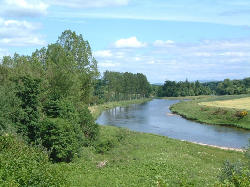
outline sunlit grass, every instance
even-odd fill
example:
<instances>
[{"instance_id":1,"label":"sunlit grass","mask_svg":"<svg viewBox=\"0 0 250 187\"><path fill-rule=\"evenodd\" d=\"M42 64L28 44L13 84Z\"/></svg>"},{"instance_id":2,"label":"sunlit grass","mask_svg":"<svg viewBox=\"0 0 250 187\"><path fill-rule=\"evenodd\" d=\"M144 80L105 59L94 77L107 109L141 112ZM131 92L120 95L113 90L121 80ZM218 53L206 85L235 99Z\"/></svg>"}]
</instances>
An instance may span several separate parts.
<instances>
[{"instance_id":1,"label":"sunlit grass","mask_svg":"<svg viewBox=\"0 0 250 187\"><path fill-rule=\"evenodd\" d=\"M246 97L246 98L235 99L229 100L220 101L204 102L198 103L201 105L208 106L219 107L228 108L241 109L250 110L250 97Z\"/></svg>"}]
</instances>

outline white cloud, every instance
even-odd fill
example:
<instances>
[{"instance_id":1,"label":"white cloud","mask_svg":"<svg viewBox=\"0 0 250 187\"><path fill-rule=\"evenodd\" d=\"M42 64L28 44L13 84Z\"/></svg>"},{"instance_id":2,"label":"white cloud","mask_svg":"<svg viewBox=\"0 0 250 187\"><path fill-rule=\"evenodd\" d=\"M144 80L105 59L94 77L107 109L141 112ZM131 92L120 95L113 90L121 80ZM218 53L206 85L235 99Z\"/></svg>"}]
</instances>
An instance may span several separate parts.
<instances>
[{"instance_id":1,"label":"white cloud","mask_svg":"<svg viewBox=\"0 0 250 187\"><path fill-rule=\"evenodd\" d=\"M105 68L111 67L115 67L120 65L120 63L114 63L114 62L110 60L105 60L107 61L100 62L99 61L98 66Z\"/></svg>"},{"instance_id":2,"label":"white cloud","mask_svg":"<svg viewBox=\"0 0 250 187\"><path fill-rule=\"evenodd\" d=\"M128 4L129 0L52 0L48 2L52 3L50 4L56 5L73 8L85 8L98 7L96 8L102 7L119 6L123 6Z\"/></svg>"},{"instance_id":3,"label":"white cloud","mask_svg":"<svg viewBox=\"0 0 250 187\"><path fill-rule=\"evenodd\" d=\"M99 57L103 58L108 57L112 57L113 55L111 52L111 50L101 50L99 51L95 51L94 54L95 57Z\"/></svg>"},{"instance_id":4,"label":"white cloud","mask_svg":"<svg viewBox=\"0 0 250 187\"><path fill-rule=\"evenodd\" d=\"M145 47L148 45L145 43L140 41L135 37L131 37L129 38L117 40L114 44L115 47L118 48L140 48Z\"/></svg>"},{"instance_id":5,"label":"white cloud","mask_svg":"<svg viewBox=\"0 0 250 187\"><path fill-rule=\"evenodd\" d=\"M157 40L152 44L156 47L169 47L174 46L172 45L176 43L175 42L171 40L167 40L165 41L161 40Z\"/></svg>"},{"instance_id":6,"label":"white cloud","mask_svg":"<svg viewBox=\"0 0 250 187\"><path fill-rule=\"evenodd\" d=\"M5 16L12 17L30 17L46 15L47 14L47 10L49 6L48 4L41 0L3 0L1 3L0 1L1 11L0 15L1 14Z\"/></svg>"},{"instance_id":7,"label":"white cloud","mask_svg":"<svg viewBox=\"0 0 250 187\"><path fill-rule=\"evenodd\" d=\"M5 46L3 47L10 46L38 46L45 45L46 43L39 34L35 32L40 28L40 25L38 24L25 21L9 20L7 20L0 18L0 46Z\"/></svg>"},{"instance_id":8,"label":"white cloud","mask_svg":"<svg viewBox=\"0 0 250 187\"><path fill-rule=\"evenodd\" d=\"M224 78L239 79L249 76L250 68L250 40L209 40L192 43L166 42L163 44L172 43L172 47L163 47L155 46L153 41L150 48L109 48L113 56L104 58L107 60L98 59L101 72L107 70L116 71L120 71L124 72L127 71L136 73L139 72L146 74L151 82L162 82L167 79L172 80L184 80L188 77L188 80L223 80ZM123 58L118 59L116 55L118 53L122 53ZM119 62L118 64L113 62Z\"/></svg>"}]
</instances>

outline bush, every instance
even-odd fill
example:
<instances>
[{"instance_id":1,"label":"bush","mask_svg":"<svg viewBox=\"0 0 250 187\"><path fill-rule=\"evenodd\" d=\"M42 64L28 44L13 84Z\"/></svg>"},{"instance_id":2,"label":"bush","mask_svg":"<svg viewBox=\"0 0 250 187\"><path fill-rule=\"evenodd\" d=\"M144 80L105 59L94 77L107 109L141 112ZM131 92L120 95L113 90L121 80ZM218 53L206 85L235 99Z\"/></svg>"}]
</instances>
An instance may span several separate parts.
<instances>
[{"instance_id":1,"label":"bush","mask_svg":"<svg viewBox=\"0 0 250 187\"><path fill-rule=\"evenodd\" d=\"M246 159L247 159L246 162L239 161L235 163L232 163L228 161L225 161L223 167L222 166L220 177L219 175L220 182L219 186L230 186L249 187L250 185L250 148L249 146L245 153Z\"/></svg>"},{"instance_id":2,"label":"bush","mask_svg":"<svg viewBox=\"0 0 250 187\"><path fill-rule=\"evenodd\" d=\"M50 163L48 157L47 152L38 147L28 146L25 142L14 135L5 134L5 135L0 136L0 186L60 186L65 185L66 181L62 171L55 168L55 166Z\"/></svg>"},{"instance_id":3,"label":"bush","mask_svg":"<svg viewBox=\"0 0 250 187\"><path fill-rule=\"evenodd\" d=\"M79 111L79 122L81 129L84 134L85 138L86 139L85 144L88 145L94 142L96 139L99 133L99 129L97 124L96 124L92 115L89 110L86 106L83 106Z\"/></svg>"},{"instance_id":4,"label":"bush","mask_svg":"<svg viewBox=\"0 0 250 187\"><path fill-rule=\"evenodd\" d=\"M39 125L41 117L40 105L41 105L40 101L41 87L42 80L26 75L25 76L21 76L17 77L13 80L16 84L15 91L16 96L21 102L19 111L14 115L13 120L14 123L17 130L17 133L19 133L27 137L28 137L29 142L35 142L37 138L38 125Z\"/></svg>"},{"instance_id":5,"label":"bush","mask_svg":"<svg viewBox=\"0 0 250 187\"><path fill-rule=\"evenodd\" d=\"M20 110L19 108L20 104L20 100L17 98L13 92L13 89L11 85L7 85L9 86L0 86L0 134L4 131L14 131L14 126L12 122L12 119L15 114L16 113Z\"/></svg>"},{"instance_id":6,"label":"bush","mask_svg":"<svg viewBox=\"0 0 250 187\"><path fill-rule=\"evenodd\" d=\"M70 99L51 99L49 100L48 100L44 107L44 111L48 117L55 118L61 118L73 121L77 121L77 112L74 106L74 105Z\"/></svg>"},{"instance_id":7,"label":"bush","mask_svg":"<svg viewBox=\"0 0 250 187\"><path fill-rule=\"evenodd\" d=\"M50 118L43 121L40 128L40 136L42 143L43 146L47 148L50 153L50 158L55 162L70 162L73 158L75 156L78 154L82 145L83 141L82 133L78 124L73 124L68 121L64 119L58 118L52 119Z\"/></svg>"},{"instance_id":8,"label":"bush","mask_svg":"<svg viewBox=\"0 0 250 187\"><path fill-rule=\"evenodd\" d=\"M235 116L239 118L243 118L248 115L248 112L246 111L237 111L235 115Z\"/></svg>"},{"instance_id":9,"label":"bush","mask_svg":"<svg viewBox=\"0 0 250 187\"><path fill-rule=\"evenodd\" d=\"M250 174L249 165L248 167L244 164L240 162L232 163L231 163L228 161L226 161L223 166L221 171L221 175L219 177L221 184L225 185L226 186L232 186L249 187L250 185Z\"/></svg>"}]
</instances>

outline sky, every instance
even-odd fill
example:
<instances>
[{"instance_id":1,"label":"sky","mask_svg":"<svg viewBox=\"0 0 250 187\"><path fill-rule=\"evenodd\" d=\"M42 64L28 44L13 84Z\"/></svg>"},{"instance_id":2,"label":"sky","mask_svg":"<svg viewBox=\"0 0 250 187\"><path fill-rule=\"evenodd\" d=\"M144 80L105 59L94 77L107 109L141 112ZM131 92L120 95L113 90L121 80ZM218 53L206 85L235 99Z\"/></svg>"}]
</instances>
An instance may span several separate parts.
<instances>
[{"instance_id":1,"label":"sky","mask_svg":"<svg viewBox=\"0 0 250 187\"><path fill-rule=\"evenodd\" d=\"M16 52L22 55L30 55L34 51L55 42L60 34L65 30L69 29L83 35L84 39L90 42L94 56L98 61L99 72L110 71L141 73L146 75L151 83L162 83L166 80L174 80L178 81L187 79L191 81L198 80L222 80L226 78L235 79L241 79L245 77L250 77L250 0L142 0L44 0L0 0L0 58L7 55L12 55Z\"/></svg>"}]
</instances>

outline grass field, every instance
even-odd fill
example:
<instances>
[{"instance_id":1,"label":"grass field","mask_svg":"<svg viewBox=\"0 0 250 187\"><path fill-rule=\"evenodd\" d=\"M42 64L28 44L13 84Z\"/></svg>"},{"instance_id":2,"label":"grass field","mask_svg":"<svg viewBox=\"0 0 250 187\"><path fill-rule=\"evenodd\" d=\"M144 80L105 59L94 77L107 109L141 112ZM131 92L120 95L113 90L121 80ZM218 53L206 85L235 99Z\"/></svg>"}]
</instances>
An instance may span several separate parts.
<instances>
[{"instance_id":1,"label":"grass field","mask_svg":"<svg viewBox=\"0 0 250 187\"><path fill-rule=\"evenodd\" d=\"M220 107L227 108L242 109L249 110L250 112L250 97L246 97L246 98L235 99L229 100L220 101L204 102L198 103L205 106Z\"/></svg>"},{"instance_id":2,"label":"grass field","mask_svg":"<svg viewBox=\"0 0 250 187\"><path fill-rule=\"evenodd\" d=\"M64 171L69 180L70 186L99 186L103 187L116 186L214 186L218 179L222 165L225 160L235 161L244 159L243 153L239 152L222 150L221 149L198 145L192 143L184 142L156 135L151 134L134 132L124 129L108 126L100 126L101 135L100 140L102 147L110 147L102 153L98 153L93 147L83 149L82 157L69 164L59 165Z\"/></svg>"},{"instance_id":3,"label":"grass field","mask_svg":"<svg viewBox=\"0 0 250 187\"><path fill-rule=\"evenodd\" d=\"M247 109L248 113L244 118L239 118L236 114L244 108L246 108L245 101L249 102L250 95L240 95L238 96L218 96L206 97L199 99L188 101L178 103L174 105L170 108L172 112L176 113L188 119L196 121L203 123L218 125L224 125L237 127L246 129L250 129L250 110ZM248 104L247 108L250 106Z\"/></svg>"}]
</instances>

